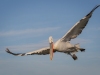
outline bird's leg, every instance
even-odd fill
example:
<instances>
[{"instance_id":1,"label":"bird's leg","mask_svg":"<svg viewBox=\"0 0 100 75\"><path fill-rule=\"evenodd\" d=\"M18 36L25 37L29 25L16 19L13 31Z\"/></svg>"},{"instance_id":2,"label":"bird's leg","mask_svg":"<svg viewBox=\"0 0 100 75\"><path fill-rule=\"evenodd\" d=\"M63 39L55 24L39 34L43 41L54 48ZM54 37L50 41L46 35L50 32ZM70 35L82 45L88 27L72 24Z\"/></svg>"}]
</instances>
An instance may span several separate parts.
<instances>
[{"instance_id":1,"label":"bird's leg","mask_svg":"<svg viewBox=\"0 0 100 75\"><path fill-rule=\"evenodd\" d=\"M73 53L72 58L75 60L77 60L77 56L74 54Z\"/></svg>"},{"instance_id":2,"label":"bird's leg","mask_svg":"<svg viewBox=\"0 0 100 75\"><path fill-rule=\"evenodd\" d=\"M78 59L76 55L72 53L69 53L70 56L75 60L77 60Z\"/></svg>"}]
</instances>

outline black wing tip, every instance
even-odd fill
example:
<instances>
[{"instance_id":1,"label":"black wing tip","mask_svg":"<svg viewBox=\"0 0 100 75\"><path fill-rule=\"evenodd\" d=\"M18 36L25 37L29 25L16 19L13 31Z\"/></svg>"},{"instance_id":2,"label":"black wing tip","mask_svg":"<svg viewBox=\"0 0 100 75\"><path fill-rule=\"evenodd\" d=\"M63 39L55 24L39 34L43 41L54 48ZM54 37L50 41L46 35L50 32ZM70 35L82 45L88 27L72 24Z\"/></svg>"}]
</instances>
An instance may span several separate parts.
<instances>
[{"instance_id":1,"label":"black wing tip","mask_svg":"<svg viewBox=\"0 0 100 75\"><path fill-rule=\"evenodd\" d=\"M100 5L100 4L99 4L95 6L92 11L99 7Z\"/></svg>"},{"instance_id":2,"label":"black wing tip","mask_svg":"<svg viewBox=\"0 0 100 75\"><path fill-rule=\"evenodd\" d=\"M100 6L100 4L98 5L97 5L85 16L89 16L90 14L90 17L95 10L96 9Z\"/></svg>"},{"instance_id":3,"label":"black wing tip","mask_svg":"<svg viewBox=\"0 0 100 75\"><path fill-rule=\"evenodd\" d=\"M97 4L94 8L94 10L100 6L100 3L98 6Z\"/></svg>"},{"instance_id":4,"label":"black wing tip","mask_svg":"<svg viewBox=\"0 0 100 75\"><path fill-rule=\"evenodd\" d=\"M11 53L9 49L7 47L5 51L8 53Z\"/></svg>"},{"instance_id":5,"label":"black wing tip","mask_svg":"<svg viewBox=\"0 0 100 75\"><path fill-rule=\"evenodd\" d=\"M14 55L14 53L12 53L7 47L5 51L10 54L13 54Z\"/></svg>"},{"instance_id":6,"label":"black wing tip","mask_svg":"<svg viewBox=\"0 0 100 75\"><path fill-rule=\"evenodd\" d=\"M7 47L5 51L10 54L17 56L25 56L26 53L15 53L11 52Z\"/></svg>"}]
</instances>

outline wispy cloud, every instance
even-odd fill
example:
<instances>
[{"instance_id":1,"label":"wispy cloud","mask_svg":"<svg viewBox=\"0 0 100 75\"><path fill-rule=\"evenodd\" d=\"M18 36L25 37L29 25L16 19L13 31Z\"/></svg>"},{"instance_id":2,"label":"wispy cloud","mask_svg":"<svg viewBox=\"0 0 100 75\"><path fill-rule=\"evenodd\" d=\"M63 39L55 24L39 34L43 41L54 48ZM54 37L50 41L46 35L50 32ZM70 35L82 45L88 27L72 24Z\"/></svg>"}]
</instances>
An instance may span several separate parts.
<instances>
[{"instance_id":1,"label":"wispy cloud","mask_svg":"<svg viewBox=\"0 0 100 75\"><path fill-rule=\"evenodd\" d=\"M23 52L27 51L26 52L39 49L42 48L50 46L49 45L48 40L43 40L45 41L41 41L38 43L32 43L19 45L6 46L2 48L4 49L8 48L14 51L21 51L19 52L25 51Z\"/></svg>"},{"instance_id":2,"label":"wispy cloud","mask_svg":"<svg viewBox=\"0 0 100 75\"><path fill-rule=\"evenodd\" d=\"M47 27L49 28L44 28L32 29L19 30L16 30L4 32L0 32L0 36L11 36L22 35L31 34L32 32L32 34L36 33L36 34L40 33L51 32L60 28L61 27Z\"/></svg>"},{"instance_id":3,"label":"wispy cloud","mask_svg":"<svg viewBox=\"0 0 100 75\"><path fill-rule=\"evenodd\" d=\"M71 42L75 44L78 43L82 44L91 43L92 41L88 39L78 38L74 39L72 39Z\"/></svg>"}]
</instances>

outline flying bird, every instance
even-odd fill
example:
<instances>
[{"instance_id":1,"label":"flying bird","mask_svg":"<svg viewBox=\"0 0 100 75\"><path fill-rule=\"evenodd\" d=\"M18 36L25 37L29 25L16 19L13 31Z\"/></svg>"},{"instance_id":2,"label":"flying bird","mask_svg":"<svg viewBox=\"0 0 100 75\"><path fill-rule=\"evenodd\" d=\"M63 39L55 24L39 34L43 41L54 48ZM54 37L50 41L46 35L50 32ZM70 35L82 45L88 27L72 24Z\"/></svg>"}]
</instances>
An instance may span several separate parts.
<instances>
[{"instance_id":1,"label":"flying bird","mask_svg":"<svg viewBox=\"0 0 100 75\"><path fill-rule=\"evenodd\" d=\"M79 57L76 56L76 52L81 51L82 52L86 50L84 48L80 48L80 45L78 44L74 44L74 45L70 43L71 39L72 39L76 38L80 33L81 35L82 30L84 29L92 15L95 9L97 9L100 5L95 6L85 17L84 17L75 24L62 38L57 41L58 42L53 43L53 39L51 35L49 38L49 42L50 46L48 47L33 51L25 53L15 53L11 52L8 48L6 48L6 52L16 56L20 56L33 55L37 54L38 55L43 55L50 54L50 58L52 61L53 57L53 53L58 52L60 52L65 53L69 55L75 60Z\"/></svg>"}]
</instances>

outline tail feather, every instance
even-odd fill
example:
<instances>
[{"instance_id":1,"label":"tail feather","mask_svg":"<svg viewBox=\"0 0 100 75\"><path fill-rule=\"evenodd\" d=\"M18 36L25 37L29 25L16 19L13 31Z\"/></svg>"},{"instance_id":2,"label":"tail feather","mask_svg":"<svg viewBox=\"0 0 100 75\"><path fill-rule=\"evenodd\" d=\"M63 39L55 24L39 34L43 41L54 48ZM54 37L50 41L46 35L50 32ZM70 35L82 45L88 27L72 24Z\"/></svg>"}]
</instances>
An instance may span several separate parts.
<instances>
[{"instance_id":1,"label":"tail feather","mask_svg":"<svg viewBox=\"0 0 100 75\"><path fill-rule=\"evenodd\" d=\"M79 42L78 44L75 44L75 47L82 52L86 51L85 50L84 48L80 48Z\"/></svg>"}]
</instances>

